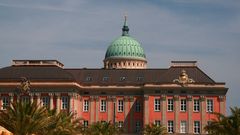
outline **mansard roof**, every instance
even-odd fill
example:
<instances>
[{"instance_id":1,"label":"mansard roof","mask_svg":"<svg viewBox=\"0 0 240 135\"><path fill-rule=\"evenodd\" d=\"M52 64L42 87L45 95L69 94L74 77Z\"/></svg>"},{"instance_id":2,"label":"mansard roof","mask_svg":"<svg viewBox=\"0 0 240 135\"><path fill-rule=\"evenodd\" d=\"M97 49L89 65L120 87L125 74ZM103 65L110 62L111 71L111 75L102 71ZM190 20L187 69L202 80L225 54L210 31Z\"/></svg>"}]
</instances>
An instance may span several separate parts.
<instances>
[{"instance_id":1,"label":"mansard roof","mask_svg":"<svg viewBox=\"0 0 240 135\"><path fill-rule=\"evenodd\" d=\"M87 68L79 69L74 69L66 68L66 69L56 66L15 66L11 66L0 69L0 82L9 82L20 81L22 77L27 77L30 81L43 82L75 82L83 86L97 85L101 86L114 85L126 86L127 85L140 86L146 84L165 84L174 83L174 80L179 78L180 75L183 70L187 73L188 77L192 79L197 84L216 84L216 82L212 79L200 69L196 66L171 66L170 68L160 69L85 69Z\"/></svg>"},{"instance_id":2,"label":"mansard roof","mask_svg":"<svg viewBox=\"0 0 240 135\"><path fill-rule=\"evenodd\" d=\"M11 66L7 67L0 69L0 82L16 81L20 81L21 79L21 77L25 77L31 81L46 81L44 82L51 81L74 81L74 76L73 78L72 74L57 66Z\"/></svg>"}]
</instances>

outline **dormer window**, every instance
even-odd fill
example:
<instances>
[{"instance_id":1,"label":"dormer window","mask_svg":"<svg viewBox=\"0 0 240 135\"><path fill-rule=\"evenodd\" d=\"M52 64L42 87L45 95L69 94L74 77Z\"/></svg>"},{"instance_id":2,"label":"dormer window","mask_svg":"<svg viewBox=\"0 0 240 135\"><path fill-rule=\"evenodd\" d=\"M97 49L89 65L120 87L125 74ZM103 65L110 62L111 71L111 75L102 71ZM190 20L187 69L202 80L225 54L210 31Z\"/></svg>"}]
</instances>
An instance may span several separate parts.
<instances>
[{"instance_id":1,"label":"dormer window","mask_svg":"<svg viewBox=\"0 0 240 135\"><path fill-rule=\"evenodd\" d=\"M137 77L137 79L135 79L139 82L142 82L144 78L142 77Z\"/></svg>"},{"instance_id":2,"label":"dormer window","mask_svg":"<svg viewBox=\"0 0 240 135\"><path fill-rule=\"evenodd\" d=\"M120 77L120 81L124 81L128 78L125 77Z\"/></svg>"},{"instance_id":3,"label":"dormer window","mask_svg":"<svg viewBox=\"0 0 240 135\"><path fill-rule=\"evenodd\" d=\"M90 76L86 77L86 81L89 82L93 80L92 77L88 77Z\"/></svg>"},{"instance_id":4,"label":"dormer window","mask_svg":"<svg viewBox=\"0 0 240 135\"><path fill-rule=\"evenodd\" d=\"M103 77L102 81L106 82L107 81L109 80L109 77Z\"/></svg>"}]
</instances>

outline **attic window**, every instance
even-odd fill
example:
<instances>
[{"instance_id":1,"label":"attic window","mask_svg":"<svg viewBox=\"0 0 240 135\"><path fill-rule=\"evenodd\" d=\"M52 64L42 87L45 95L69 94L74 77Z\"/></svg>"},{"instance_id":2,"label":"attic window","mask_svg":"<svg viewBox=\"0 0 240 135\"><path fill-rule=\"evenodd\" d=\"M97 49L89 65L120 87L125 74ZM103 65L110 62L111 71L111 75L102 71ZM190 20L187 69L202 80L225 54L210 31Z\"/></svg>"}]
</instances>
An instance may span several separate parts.
<instances>
[{"instance_id":1,"label":"attic window","mask_svg":"<svg viewBox=\"0 0 240 135\"><path fill-rule=\"evenodd\" d=\"M102 81L106 82L107 81L109 80L109 77L103 77Z\"/></svg>"},{"instance_id":2,"label":"attic window","mask_svg":"<svg viewBox=\"0 0 240 135\"><path fill-rule=\"evenodd\" d=\"M120 81L125 81L126 79L126 77L120 77Z\"/></svg>"},{"instance_id":3,"label":"attic window","mask_svg":"<svg viewBox=\"0 0 240 135\"><path fill-rule=\"evenodd\" d=\"M88 78L87 76L85 80L88 82L92 81L93 79L93 78L88 76Z\"/></svg>"},{"instance_id":4,"label":"attic window","mask_svg":"<svg viewBox=\"0 0 240 135\"><path fill-rule=\"evenodd\" d=\"M137 81L139 82L143 81L144 78L142 77L137 77Z\"/></svg>"}]
</instances>

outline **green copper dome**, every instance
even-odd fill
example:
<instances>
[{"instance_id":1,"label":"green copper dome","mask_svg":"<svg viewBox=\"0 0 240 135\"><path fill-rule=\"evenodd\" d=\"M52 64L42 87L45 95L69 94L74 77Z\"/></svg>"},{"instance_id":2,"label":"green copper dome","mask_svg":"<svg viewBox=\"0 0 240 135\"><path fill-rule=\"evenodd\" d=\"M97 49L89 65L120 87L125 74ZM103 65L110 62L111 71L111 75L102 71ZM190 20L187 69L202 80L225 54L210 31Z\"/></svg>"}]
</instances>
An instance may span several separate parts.
<instances>
[{"instance_id":1,"label":"green copper dome","mask_svg":"<svg viewBox=\"0 0 240 135\"><path fill-rule=\"evenodd\" d=\"M107 51L105 55L105 59L112 58L120 58L135 59L146 60L146 57L144 51L139 42L134 39L135 38L130 37L128 33L129 29L126 22L126 18L125 17L124 25L122 29L122 36L113 41L108 48Z\"/></svg>"}]
</instances>

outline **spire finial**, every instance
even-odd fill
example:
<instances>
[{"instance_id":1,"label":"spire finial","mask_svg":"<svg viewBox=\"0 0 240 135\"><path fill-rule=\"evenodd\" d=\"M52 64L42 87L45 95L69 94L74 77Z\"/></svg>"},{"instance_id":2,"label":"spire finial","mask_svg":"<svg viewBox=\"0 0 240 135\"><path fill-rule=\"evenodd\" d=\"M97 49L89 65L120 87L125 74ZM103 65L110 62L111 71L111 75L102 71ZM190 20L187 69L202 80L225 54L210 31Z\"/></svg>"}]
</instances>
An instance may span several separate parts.
<instances>
[{"instance_id":1,"label":"spire finial","mask_svg":"<svg viewBox=\"0 0 240 135\"><path fill-rule=\"evenodd\" d=\"M122 30L122 36L128 36L129 34L128 33L129 29L127 23L127 14L125 12L124 19L124 24Z\"/></svg>"},{"instance_id":2,"label":"spire finial","mask_svg":"<svg viewBox=\"0 0 240 135\"><path fill-rule=\"evenodd\" d=\"M124 18L124 26L127 26L127 13L125 13Z\"/></svg>"}]
</instances>

